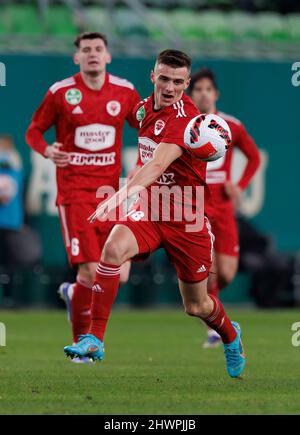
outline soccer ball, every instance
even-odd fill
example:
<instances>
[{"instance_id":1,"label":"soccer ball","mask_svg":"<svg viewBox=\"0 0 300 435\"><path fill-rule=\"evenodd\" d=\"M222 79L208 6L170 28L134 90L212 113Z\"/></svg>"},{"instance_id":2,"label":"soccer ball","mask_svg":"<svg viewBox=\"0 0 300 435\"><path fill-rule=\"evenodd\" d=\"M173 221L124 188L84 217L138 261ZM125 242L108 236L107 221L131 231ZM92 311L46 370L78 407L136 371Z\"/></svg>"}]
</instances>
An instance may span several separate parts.
<instances>
[{"instance_id":1,"label":"soccer ball","mask_svg":"<svg viewBox=\"0 0 300 435\"><path fill-rule=\"evenodd\" d=\"M185 145L189 147L195 156L203 161L214 161L224 156L231 143L231 131L226 121L219 116L214 114L200 114L192 119L188 124L185 130L184 137Z\"/></svg>"}]
</instances>

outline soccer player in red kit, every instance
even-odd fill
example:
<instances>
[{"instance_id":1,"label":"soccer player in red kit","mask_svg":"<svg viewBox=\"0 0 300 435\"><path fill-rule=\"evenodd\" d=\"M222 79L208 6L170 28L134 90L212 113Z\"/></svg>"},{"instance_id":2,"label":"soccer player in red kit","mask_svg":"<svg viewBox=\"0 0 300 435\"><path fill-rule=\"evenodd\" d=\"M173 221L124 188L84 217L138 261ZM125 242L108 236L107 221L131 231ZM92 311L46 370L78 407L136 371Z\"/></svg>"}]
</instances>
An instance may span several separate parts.
<instances>
[{"instance_id":1,"label":"soccer player in red kit","mask_svg":"<svg viewBox=\"0 0 300 435\"><path fill-rule=\"evenodd\" d=\"M126 261L132 258L146 257L161 246L165 249L177 272L179 286L185 309L189 315L199 317L210 327L218 332L222 338L224 345L228 375L238 377L244 369L245 361L240 339L241 331L239 325L228 318L221 303L217 297L207 293L207 279L212 260L213 237L208 220L203 215L203 224L190 229L187 225L188 218L174 219L181 197L175 195L170 198L169 192L177 193L190 186L193 190L189 205L194 209L198 208L197 198L194 191L201 187L206 191L205 175L206 171L206 164L195 157L185 143L184 138L188 123L200 113L189 97L184 94L190 82L191 59L184 53L176 50L166 50L158 56L154 69L151 73L151 80L154 85L154 93L148 98L139 103L134 111L139 124L139 154L143 165L130 180L126 186L100 205L91 220L97 217L102 221L109 218L114 209L135 192L140 192L140 197L125 219L119 221L110 234L104 247L93 287L92 310L92 320L89 334L83 336L77 344L65 347L64 351L69 357L87 356L95 360L102 360L104 356L103 338L112 306L118 291L121 265ZM163 185L162 194L156 202L158 190ZM186 206L186 201L180 205Z\"/></svg>"},{"instance_id":2,"label":"soccer player in red kit","mask_svg":"<svg viewBox=\"0 0 300 435\"><path fill-rule=\"evenodd\" d=\"M234 210L239 206L242 192L248 185L258 168L260 160L259 153L257 146L240 121L233 117L217 110L216 105L219 95L218 88L214 74L210 69L204 68L192 75L189 89L190 95L201 113L215 113L225 119L229 126L232 134L232 147L223 158L207 164L206 182L209 183L213 206L207 205L206 210L211 221L212 231L215 237L214 247L216 268L216 274L211 274L209 280L209 293L218 296L220 291L232 281L237 272L239 255L239 242L237 224ZM238 183L234 184L231 180L231 170L234 148L239 148L247 158L247 165ZM221 341L219 336L214 330L208 330L208 341L204 343L204 347L216 347Z\"/></svg>"},{"instance_id":3,"label":"soccer player in red kit","mask_svg":"<svg viewBox=\"0 0 300 435\"><path fill-rule=\"evenodd\" d=\"M97 205L96 193L98 188L104 185L109 185L118 188L121 171L121 158L122 132L125 121L137 129L138 124L132 112L140 98L132 83L106 72L106 67L112 60L108 49L106 36L100 33L83 33L75 41L76 51L74 57L75 64L79 66L80 72L51 86L42 103L35 113L26 135L27 142L31 148L53 161L57 168L57 203L65 244L70 264L78 267L76 283L72 285L62 285L60 290L71 311L73 335L74 342L77 342L79 336L87 332L91 321L90 312L92 293L91 289L95 278L96 266L99 261L104 243L112 227L111 222L91 225L86 220ZM53 125L56 130L56 142L49 146L42 135ZM127 281L129 267L124 267L122 281Z\"/></svg>"}]
</instances>

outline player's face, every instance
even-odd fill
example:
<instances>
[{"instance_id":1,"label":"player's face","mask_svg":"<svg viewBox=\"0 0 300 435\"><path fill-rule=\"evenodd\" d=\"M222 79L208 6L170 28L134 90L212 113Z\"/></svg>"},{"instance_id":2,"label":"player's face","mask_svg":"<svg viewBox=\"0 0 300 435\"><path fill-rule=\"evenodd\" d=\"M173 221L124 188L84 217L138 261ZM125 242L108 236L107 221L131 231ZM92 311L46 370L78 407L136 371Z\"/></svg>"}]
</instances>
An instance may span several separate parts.
<instances>
[{"instance_id":1,"label":"player's face","mask_svg":"<svg viewBox=\"0 0 300 435\"><path fill-rule=\"evenodd\" d=\"M161 64L156 64L154 71L151 72L151 80L154 85L155 104L160 108L166 107L171 105L175 103L181 99L183 93L189 85L190 79L189 74L189 70L185 67L177 68L173 68L167 65Z\"/></svg>"},{"instance_id":2,"label":"player's face","mask_svg":"<svg viewBox=\"0 0 300 435\"><path fill-rule=\"evenodd\" d=\"M74 57L74 62L80 66L80 71L86 74L96 76L100 74L105 71L107 64L111 62L111 56L107 49L103 40L99 38L95 39L80 40L80 45Z\"/></svg>"},{"instance_id":3,"label":"player's face","mask_svg":"<svg viewBox=\"0 0 300 435\"><path fill-rule=\"evenodd\" d=\"M215 88L211 80L207 78L202 78L195 83L193 90L191 94L191 97L197 106L201 113L209 113L215 109L216 101L218 100L219 94Z\"/></svg>"}]
</instances>

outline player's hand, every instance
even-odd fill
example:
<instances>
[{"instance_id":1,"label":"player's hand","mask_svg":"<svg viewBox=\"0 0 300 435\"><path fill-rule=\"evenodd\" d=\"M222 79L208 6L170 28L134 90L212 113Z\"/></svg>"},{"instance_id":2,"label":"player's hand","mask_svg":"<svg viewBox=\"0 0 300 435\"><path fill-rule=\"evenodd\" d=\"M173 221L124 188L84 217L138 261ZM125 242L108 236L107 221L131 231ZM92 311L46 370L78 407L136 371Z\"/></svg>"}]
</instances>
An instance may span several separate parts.
<instances>
[{"instance_id":1,"label":"player's hand","mask_svg":"<svg viewBox=\"0 0 300 435\"><path fill-rule=\"evenodd\" d=\"M45 156L54 162L55 165L59 167L65 167L68 165L69 161L69 154L66 152L60 150L60 148L64 145L55 141L52 146L47 146L45 153Z\"/></svg>"},{"instance_id":2,"label":"player's hand","mask_svg":"<svg viewBox=\"0 0 300 435\"><path fill-rule=\"evenodd\" d=\"M225 184L224 188L227 195L232 201L235 209L236 209L240 208L241 204L242 194L242 190L238 185L233 183L230 181L229 181Z\"/></svg>"},{"instance_id":3,"label":"player's hand","mask_svg":"<svg viewBox=\"0 0 300 435\"><path fill-rule=\"evenodd\" d=\"M97 220L103 222L108 220L109 216L117 207L116 194L109 199L99 204L96 210L88 219L89 223L93 223Z\"/></svg>"}]
</instances>

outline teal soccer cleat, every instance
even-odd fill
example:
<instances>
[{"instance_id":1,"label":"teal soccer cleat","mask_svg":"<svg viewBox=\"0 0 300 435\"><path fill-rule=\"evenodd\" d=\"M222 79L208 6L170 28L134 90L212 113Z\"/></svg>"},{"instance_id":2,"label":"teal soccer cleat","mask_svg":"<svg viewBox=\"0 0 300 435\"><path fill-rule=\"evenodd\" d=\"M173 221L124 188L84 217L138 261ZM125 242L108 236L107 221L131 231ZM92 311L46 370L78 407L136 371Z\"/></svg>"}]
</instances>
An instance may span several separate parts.
<instances>
[{"instance_id":1,"label":"teal soccer cleat","mask_svg":"<svg viewBox=\"0 0 300 435\"><path fill-rule=\"evenodd\" d=\"M242 333L239 324L233 321L232 324L237 333L237 335L233 342L229 344L224 344L224 350L226 362L227 371L230 377L235 378L239 377L242 373L245 367L246 361L245 355L243 349L241 338Z\"/></svg>"},{"instance_id":2,"label":"teal soccer cleat","mask_svg":"<svg viewBox=\"0 0 300 435\"><path fill-rule=\"evenodd\" d=\"M67 357L74 358L86 357L94 361L99 360L103 360L104 356L104 345L101 340L100 340L95 336L91 334L86 334L79 337L79 342L73 345L64 347L64 351Z\"/></svg>"}]
</instances>

